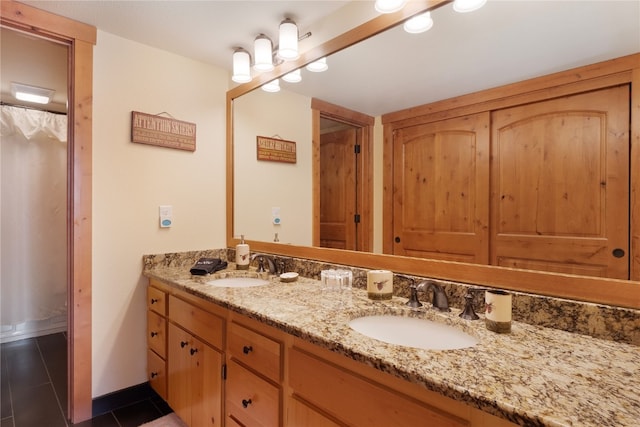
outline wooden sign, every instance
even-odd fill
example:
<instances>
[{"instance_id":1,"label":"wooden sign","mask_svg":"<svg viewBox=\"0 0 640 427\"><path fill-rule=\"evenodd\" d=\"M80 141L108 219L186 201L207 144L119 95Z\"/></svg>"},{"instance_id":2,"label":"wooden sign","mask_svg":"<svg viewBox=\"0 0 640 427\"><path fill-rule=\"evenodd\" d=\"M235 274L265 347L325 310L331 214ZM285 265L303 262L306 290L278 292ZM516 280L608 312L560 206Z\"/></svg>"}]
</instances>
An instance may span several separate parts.
<instances>
[{"instance_id":1,"label":"wooden sign","mask_svg":"<svg viewBox=\"0 0 640 427\"><path fill-rule=\"evenodd\" d=\"M257 136L257 160L272 161L290 163L296 163L296 143L292 141L287 141L282 139Z\"/></svg>"},{"instance_id":2,"label":"wooden sign","mask_svg":"<svg viewBox=\"0 0 640 427\"><path fill-rule=\"evenodd\" d=\"M196 124L165 117L132 111L131 132L132 142L184 150L191 151L195 151L196 137Z\"/></svg>"}]
</instances>

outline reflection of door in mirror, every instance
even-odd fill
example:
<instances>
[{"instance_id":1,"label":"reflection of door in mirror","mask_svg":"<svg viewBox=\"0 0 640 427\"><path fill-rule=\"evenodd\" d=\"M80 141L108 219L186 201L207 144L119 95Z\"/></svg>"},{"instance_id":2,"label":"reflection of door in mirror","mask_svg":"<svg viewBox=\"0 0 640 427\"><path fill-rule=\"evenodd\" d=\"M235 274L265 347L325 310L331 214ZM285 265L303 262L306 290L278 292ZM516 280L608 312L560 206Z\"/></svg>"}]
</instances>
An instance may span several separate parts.
<instances>
[{"instance_id":1,"label":"reflection of door in mirror","mask_svg":"<svg viewBox=\"0 0 640 427\"><path fill-rule=\"evenodd\" d=\"M397 130L394 135L394 253L406 255L584 275L629 279L628 238L629 232L629 89L627 85L509 108L485 113L422 124ZM491 203L486 202L490 187Z\"/></svg>"},{"instance_id":2,"label":"reflection of door in mirror","mask_svg":"<svg viewBox=\"0 0 640 427\"><path fill-rule=\"evenodd\" d=\"M360 152L361 142L361 133L357 127L328 119L321 119L320 148L320 247L354 250L361 250L362 246L359 229L359 222L361 203L360 198L362 183L358 173L362 168Z\"/></svg>"},{"instance_id":3,"label":"reflection of door in mirror","mask_svg":"<svg viewBox=\"0 0 640 427\"><path fill-rule=\"evenodd\" d=\"M393 254L453 261L487 264L489 259L488 234L489 213L488 209L489 187L488 163L489 141L489 112L456 118L399 129L394 133L394 193L393 212L394 239Z\"/></svg>"},{"instance_id":4,"label":"reflection of door in mirror","mask_svg":"<svg viewBox=\"0 0 640 427\"><path fill-rule=\"evenodd\" d=\"M314 190L315 207L314 212L314 245L329 248L363 251L371 251L373 246L372 191L372 146L374 118L366 115L315 99L312 100L313 122L314 159L318 162L314 165Z\"/></svg>"},{"instance_id":5,"label":"reflection of door in mirror","mask_svg":"<svg viewBox=\"0 0 640 427\"><path fill-rule=\"evenodd\" d=\"M593 276L629 279L629 88L625 85L617 87L496 111L492 115L492 210L491 257L493 265Z\"/></svg>"}]
</instances>

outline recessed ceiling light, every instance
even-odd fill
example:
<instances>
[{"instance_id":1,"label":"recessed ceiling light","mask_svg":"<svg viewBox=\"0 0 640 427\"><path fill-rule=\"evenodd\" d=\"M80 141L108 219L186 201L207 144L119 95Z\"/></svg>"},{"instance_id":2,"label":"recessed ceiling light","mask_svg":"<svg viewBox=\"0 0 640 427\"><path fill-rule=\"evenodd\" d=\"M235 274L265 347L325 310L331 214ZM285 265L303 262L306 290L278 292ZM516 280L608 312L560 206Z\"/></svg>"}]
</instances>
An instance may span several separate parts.
<instances>
[{"instance_id":1,"label":"recessed ceiling light","mask_svg":"<svg viewBox=\"0 0 640 427\"><path fill-rule=\"evenodd\" d=\"M55 91L51 89L43 88L24 84L13 82L11 84L11 92L14 98L22 101L43 104L48 104L50 101Z\"/></svg>"}]
</instances>

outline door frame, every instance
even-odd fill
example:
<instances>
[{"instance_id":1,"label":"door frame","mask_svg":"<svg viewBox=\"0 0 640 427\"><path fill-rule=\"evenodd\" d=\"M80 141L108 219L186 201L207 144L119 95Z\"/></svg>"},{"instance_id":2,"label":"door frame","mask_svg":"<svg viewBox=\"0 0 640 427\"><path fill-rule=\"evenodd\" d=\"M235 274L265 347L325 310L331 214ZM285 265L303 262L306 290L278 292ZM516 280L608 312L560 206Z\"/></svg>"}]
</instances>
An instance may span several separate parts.
<instances>
[{"instance_id":1,"label":"door frame","mask_svg":"<svg viewBox=\"0 0 640 427\"><path fill-rule=\"evenodd\" d=\"M373 129L375 121L374 117L314 98L311 99L312 118L312 246L320 247L320 144L321 140L320 123L322 117L347 124L359 129L361 136L361 143L362 169L358 173L357 181L359 184L361 205L360 214L360 231L361 251L369 252L373 250L373 149Z\"/></svg>"},{"instance_id":2,"label":"door frame","mask_svg":"<svg viewBox=\"0 0 640 427\"><path fill-rule=\"evenodd\" d=\"M92 310L91 306L92 248L92 123L93 47L96 43L97 31L95 27L53 14L10 0L2 0L0 4L0 25L15 30L25 32L47 39L67 44L69 48L68 69L68 85L69 107L68 111L67 214L67 240L68 262L67 268L68 336L68 417L74 424L92 418Z\"/></svg>"}]
</instances>

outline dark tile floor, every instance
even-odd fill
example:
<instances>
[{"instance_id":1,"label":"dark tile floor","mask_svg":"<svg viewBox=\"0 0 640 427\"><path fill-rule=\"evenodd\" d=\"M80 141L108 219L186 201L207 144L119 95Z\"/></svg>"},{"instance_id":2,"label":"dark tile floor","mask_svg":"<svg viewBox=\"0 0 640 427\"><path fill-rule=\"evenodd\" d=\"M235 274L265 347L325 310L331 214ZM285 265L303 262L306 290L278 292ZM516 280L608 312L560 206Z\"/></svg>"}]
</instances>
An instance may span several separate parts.
<instances>
[{"instance_id":1,"label":"dark tile floor","mask_svg":"<svg viewBox=\"0 0 640 427\"><path fill-rule=\"evenodd\" d=\"M62 333L49 335L2 344L0 348L0 379L1 383L0 394L0 427L134 427L167 414L171 411L160 398L154 397L130 402L87 421L77 424L70 423L67 419L67 362L66 335Z\"/></svg>"}]
</instances>

